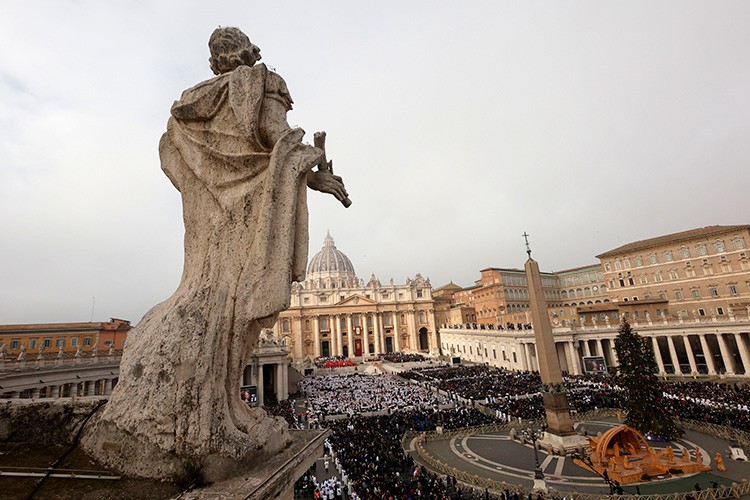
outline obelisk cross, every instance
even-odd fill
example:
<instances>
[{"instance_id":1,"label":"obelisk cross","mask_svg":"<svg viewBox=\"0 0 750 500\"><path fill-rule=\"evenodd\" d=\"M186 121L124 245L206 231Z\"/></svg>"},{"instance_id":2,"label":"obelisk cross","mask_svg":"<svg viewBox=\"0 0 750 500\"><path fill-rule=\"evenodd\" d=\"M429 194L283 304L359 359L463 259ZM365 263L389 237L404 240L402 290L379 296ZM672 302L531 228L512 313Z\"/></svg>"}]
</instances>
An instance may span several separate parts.
<instances>
[{"instance_id":1,"label":"obelisk cross","mask_svg":"<svg viewBox=\"0 0 750 500\"><path fill-rule=\"evenodd\" d=\"M527 253L529 258L531 258L531 251L528 240L528 236L531 236L524 232L522 236L525 238L526 250Z\"/></svg>"}]
</instances>

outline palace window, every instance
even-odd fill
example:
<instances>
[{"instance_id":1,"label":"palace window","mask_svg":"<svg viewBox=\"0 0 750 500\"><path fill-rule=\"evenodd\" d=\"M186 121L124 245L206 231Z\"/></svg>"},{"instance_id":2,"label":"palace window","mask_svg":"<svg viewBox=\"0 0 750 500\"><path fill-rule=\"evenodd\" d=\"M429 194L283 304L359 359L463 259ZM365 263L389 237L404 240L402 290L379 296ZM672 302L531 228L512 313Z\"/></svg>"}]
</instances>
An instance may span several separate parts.
<instances>
[{"instance_id":1,"label":"palace window","mask_svg":"<svg viewBox=\"0 0 750 500\"><path fill-rule=\"evenodd\" d=\"M71 337L71 346L73 347L77 347L78 345L78 337Z\"/></svg>"},{"instance_id":2,"label":"palace window","mask_svg":"<svg viewBox=\"0 0 750 500\"><path fill-rule=\"evenodd\" d=\"M730 295L736 295L738 294L736 285L732 284L728 285L728 291Z\"/></svg>"},{"instance_id":3,"label":"palace window","mask_svg":"<svg viewBox=\"0 0 750 500\"><path fill-rule=\"evenodd\" d=\"M624 267L625 269L629 269L631 268L630 261L628 258L625 258L623 262Z\"/></svg>"},{"instance_id":4,"label":"palace window","mask_svg":"<svg viewBox=\"0 0 750 500\"><path fill-rule=\"evenodd\" d=\"M682 291L678 291L680 290L676 291L675 292L675 299L678 300L682 300L684 299Z\"/></svg>"},{"instance_id":5,"label":"palace window","mask_svg":"<svg viewBox=\"0 0 750 500\"><path fill-rule=\"evenodd\" d=\"M45 338L43 341L43 346L46 348L50 348L52 345L52 338Z\"/></svg>"},{"instance_id":6,"label":"palace window","mask_svg":"<svg viewBox=\"0 0 750 500\"><path fill-rule=\"evenodd\" d=\"M638 267L643 266L643 258L639 256L634 259L634 265Z\"/></svg>"},{"instance_id":7,"label":"palace window","mask_svg":"<svg viewBox=\"0 0 750 500\"><path fill-rule=\"evenodd\" d=\"M700 245L697 247L697 251L698 255L702 256L707 255L707 247L704 245Z\"/></svg>"},{"instance_id":8,"label":"palace window","mask_svg":"<svg viewBox=\"0 0 750 500\"><path fill-rule=\"evenodd\" d=\"M689 278L693 278L696 276L695 271L694 269L690 268L686 270L686 276Z\"/></svg>"},{"instance_id":9,"label":"palace window","mask_svg":"<svg viewBox=\"0 0 750 500\"><path fill-rule=\"evenodd\" d=\"M37 348L37 339L30 339L29 342L29 349L33 349L32 350Z\"/></svg>"},{"instance_id":10,"label":"palace window","mask_svg":"<svg viewBox=\"0 0 750 500\"><path fill-rule=\"evenodd\" d=\"M678 278L678 272L675 270L671 270L669 271L670 279L673 280L677 280Z\"/></svg>"},{"instance_id":11,"label":"palace window","mask_svg":"<svg viewBox=\"0 0 750 500\"><path fill-rule=\"evenodd\" d=\"M700 290L696 289L693 289L691 292L693 297L696 298L700 298L701 294L700 295Z\"/></svg>"},{"instance_id":12,"label":"palace window","mask_svg":"<svg viewBox=\"0 0 750 500\"><path fill-rule=\"evenodd\" d=\"M715 287L710 287L709 290L712 297L718 297L719 295L718 288L714 286Z\"/></svg>"},{"instance_id":13,"label":"palace window","mask_svg":"<svg viewBox=\"0 0 750 500\"><path fill-rule=\"evenodd\" d=\"M621 262L619 261L615 261L615 269L618 271L622 270Z\"/></svg>"},{"instance_id":14,"label":"palace window","mask_svg":"<svg viewBox=\"0 0 750 500\"><path fill-rule=\"evenodd\" d=\"M717 314L720 315L724 315L724 309L721 307L717 307Z\"/></svg>"},{"instance_id":15,"label":"palace window","mask_svg":"<svg viewBox=\"0 0 750 500\"><path fill-rule=\"evenodd\" d=\"M725 252L725 246L723 241L719 241L715 243L715 248L716 252L720 253Z\"/></svg>"},{"instance_id":16,"label":"palace window","mask_svg":"<svg viewBox=\"0 0 750 500\"><path fill-rule=\"evenodd\" d=\"M701 316L706 316L705 310L701 308L698 309L698 314Z\"/></svg>"},{"instance_id":17,"label":"palace window","mask_svg":"<svg viewBox=\"0 0 750 500\"><path fill-rule=\"evenodd\" d=\"M63 337L56 339L56 347L65 347L66 343L66 339Z\"/></svg>"},{"instance_id":18,"label":"palace window","mask_svg":"<svg viewBox=\"0 0 750 500\"><path fill-rule=\"evenodd\" d=\"M656 254L653 254L649 255L649 262L652 264L656 264L658 261L657 255Z\"/></svg>"},{"instance_id":19,"label":"palace window","mask_svg":"<svg viewBox=\"0 0 750 500\"><path fill-rule=\"evenodd\" d=\"M639 277L640 284L644 284L648 283L648 280L647 275L643 274Z\"/></svg>"},{"instance_id":20,"label":"palace window","mask_svg":"<svg viewBox=\"0 0 750 500\"><path fill-rule=\"evenodd\" d=\"M683 247L683 248L680 249L680 254L682 258L690 258L690 252L688 248Z\"/></svg>"},{"instance_id":21,"label":"palace window","mask_svg":"<svg viewBox=\"0 0 750 500\"><path fill-rule=\"evenodd\" d=\"M741 249L745 248L745 246L744 239L740 238L738 238L733 240L733 247L736 249Z\"/></svg>"},{"instance_id":22,"label":"palace window","mask_svg":"<svg viewBox=\"0 0 750 500\"><path fill-rule=\"evenodd\" d=\"M19 349L20 347L20 339L12 339L10 343L10 349Z\"/></svg>"},{"instance_id":23,"label":"palace window","mask_svg":"<svg viewBox=\"0 0 750 500\"><path fill-rule=\"evenodd\" d=\"M664 252L664 260L667 261L672 261L673 259L673 254L671 250L668 250Z\"/></svg>"},{"instance_id":24,"label":"palace window","mask_svg":"<svg viewBox=\"0 0 750 500\"><path fill-rule=\"evenodd\" d=\"M604 267L606 272L610 272L611 271L611 267L609 263L605 263Z\"/></svg>"}]
</instances>

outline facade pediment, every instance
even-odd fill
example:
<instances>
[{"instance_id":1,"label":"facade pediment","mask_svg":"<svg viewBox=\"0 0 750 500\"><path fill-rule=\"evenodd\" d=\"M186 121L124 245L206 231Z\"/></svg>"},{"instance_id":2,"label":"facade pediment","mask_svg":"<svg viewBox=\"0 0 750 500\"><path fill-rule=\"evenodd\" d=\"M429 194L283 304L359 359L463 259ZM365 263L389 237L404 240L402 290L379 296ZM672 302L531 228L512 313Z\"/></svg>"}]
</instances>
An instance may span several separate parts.
<instances>
[{"instance_id":1,"label":"facade pediment","mask_svg":"<svg viewBox=\"0 0 750 500\"><path fill-rule=\"evenodd\" d=\"M356 306L375 305L379 302L358 294L348 297L335 304L338 306Z\"/></svg>"}]
</instances>

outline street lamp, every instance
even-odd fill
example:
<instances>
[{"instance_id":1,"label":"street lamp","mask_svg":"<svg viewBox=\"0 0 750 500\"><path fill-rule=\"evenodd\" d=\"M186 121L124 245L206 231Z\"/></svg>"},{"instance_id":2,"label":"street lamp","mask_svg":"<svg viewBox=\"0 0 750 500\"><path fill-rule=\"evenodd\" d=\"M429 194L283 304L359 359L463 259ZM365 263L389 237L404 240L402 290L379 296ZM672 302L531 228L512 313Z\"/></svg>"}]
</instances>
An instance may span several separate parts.
<instances>
[{"instance_id":1,"label":"street lamp","mask_svg":"<svg viewBox=\"0 0 750 500\"><path fill-rule=\"evenodd\" d=\"M545 477L539 463L537 445L537 441L544 436L546 425L542 424L541 427L530 426L522 431L525 437L531 440L534 452L535 467L534 472L534 490L547 490L546 481Z\"/></svg>"}]
</instances>

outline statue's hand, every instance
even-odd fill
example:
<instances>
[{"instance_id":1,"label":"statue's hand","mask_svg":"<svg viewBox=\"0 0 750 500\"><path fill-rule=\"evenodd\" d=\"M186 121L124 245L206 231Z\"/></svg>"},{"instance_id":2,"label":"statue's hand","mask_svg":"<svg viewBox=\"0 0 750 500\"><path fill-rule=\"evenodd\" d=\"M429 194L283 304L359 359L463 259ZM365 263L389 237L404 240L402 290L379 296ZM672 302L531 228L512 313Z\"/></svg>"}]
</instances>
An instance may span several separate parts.
<instances>
[{"instance_id":1,"label":"statue's hand","mask_svg":"<svg viewBox=\"0 0 750 500\"><path fill-rule=\"evenodd\" d=\"M325 170L321 171L310 171L307 175L307 185L312 189L326 193L331 194L344 204L348 198L348 194L344 186L342 178L331 173L328 171Z\"/></svg>"}]
</instances>

